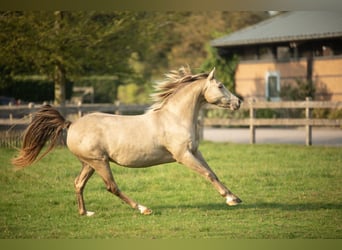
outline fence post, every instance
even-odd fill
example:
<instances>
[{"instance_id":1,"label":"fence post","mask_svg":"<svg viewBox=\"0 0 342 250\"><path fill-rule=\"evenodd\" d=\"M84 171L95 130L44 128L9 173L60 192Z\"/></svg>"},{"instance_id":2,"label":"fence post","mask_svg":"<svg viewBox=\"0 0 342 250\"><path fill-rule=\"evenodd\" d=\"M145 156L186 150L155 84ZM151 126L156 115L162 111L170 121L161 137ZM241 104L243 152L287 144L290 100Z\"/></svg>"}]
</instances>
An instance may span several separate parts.
<instances>
[{"instance_id":1,"label":"fence post","mask_svg":"<svg viewBox=\"0 0 342 250\"><path fill-rule=\"evenodd\" d=\"M9 116L10 123L14 122L13 121L13 116L12 111L10 111ZM10 108L12 108L12 104L10 101L9 104L8 104Z\"/></svg>"},{"instance_id":2,"label":"fence post","mask_svg":"<svg viewBox=\"0 0 342 250\"><path fill-rule=\"evenodd\" d=\"M30 102L28 105L29 110L30 108L29 119L29 123L31 123L33 118L34 106L35 106L33 102Z\"/></svg>"},{"instance_id":3,"label":"fence post","mask_svg":"<svg viewBox=\"0 0 342 250\"><path fill-rule=\"evenodd\" d=\"M310 124L311 114L311 110L309 106L311 99L312 101L311 97L306 97L306 106L305 110L306 124L306 145L308 146L312 145L312 126Z\"/></svg>"},{"instance_id":4,"label":"fence post","mask_svg":"<svg viewBox=\"0 0 342 250\"><path fill-rule=\"evenodd\" d=\"M114 102L115 108L115 112L113 112L117 115L121 115L120 106L120 102L121 101L117 100Z\"/></svg>"},{"instance_id":5,"label":"fence post","mask_svg":"<svg viewBox=\"0 0 342 250\"><path fill-rule=\"evenodd\" d=\"M250 122L249 126L250 130L250 144L255 144L256 140L256 134L254 122L254 119L256 115L255 109L253 108L254 100L251 100L249 103L250 106L249 107Z\"/></svg>"},{"instance_id":6,"label":"fence post","mask_svg":"<svg viewBox=\"0 0 342 250\"><path fill-rule=\"evenodd\" d=\"M78 114L78 118L81 118L82 116L82 103L80 100L77 104Z\"/></svg>"}]
</instances>

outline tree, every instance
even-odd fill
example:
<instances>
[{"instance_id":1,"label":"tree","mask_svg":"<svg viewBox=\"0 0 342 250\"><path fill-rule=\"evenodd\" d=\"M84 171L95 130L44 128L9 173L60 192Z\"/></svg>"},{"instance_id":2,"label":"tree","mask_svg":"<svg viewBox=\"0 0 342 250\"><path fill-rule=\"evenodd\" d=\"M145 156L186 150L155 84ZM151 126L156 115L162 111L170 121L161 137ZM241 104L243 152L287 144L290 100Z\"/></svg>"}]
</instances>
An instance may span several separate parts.
<instances>
[{"instance_id":1,"label":"tree","mask_svg":"<svg viewBox=\"0 0 342 250\"><path fill-rule=\"evenodd\" d=\"M170 63L169 65L173 67L178 67L188 63L193 68L198 69L210 54L212 51L207 46L209 41L220 36L226 35L232 32L262 20L267 17L267 14L263 12L235 12L213 11L195 11L193 12L189 12L183 13L183 18L176 23L173 30L174 36L179 37L172 46L172 47L168 56Z\"/></svg>"},{"instance_id":2,"label":"tree","mask_svg":"<svg viewBox=\"0 0 342 250\"><path fill-rule=\"evenodd\" d=\"M84 75L101 74L117 75L122 78L130 77L133 73L129 63L130 56L140 45L139 32L134 32L137 20L141 13L135 12L53 12L49 11L35 12L0 12L0 45L2 49L0 53L0 69L4 79L19 74L38 74L45 75L54 80L56 92L55 101L60 104L65 103L65 85L66 79L74 80Z\"/></svg>"},{"instance_id":3,"label":"tree","mask_svg":"<svg viewBox=\"0 0 342 250\"><path fill-rule=\"evenodd\" d=\"M203 63L209 65L208 61L213 60L216 56L215 52L208 47L208 42L219 34L223 35L252 23L259 21L265 17L263 12L222 12L218 11L198 12L153 12L111 11L104 12L94 11L34 11L16 12L0 12L0 84L10 84L14 75L43 75L54 81L57 92L55 96L56 102L63 103L65 98L63 92L64 86L69 80L78 84L92 84L96 89L96 95L101 97L100 101L113 101L117 92L118 85L125 83L146 84L153 77L159 77L166 71L187 65L196 70L201 69ZM80 82L81 77L94 75L109 75L111 80L116 75L116 81L95 82ZM215 65L220 62L213 62Z\"/></svg>"},{"instance_id":4,"label":"tree","mask_svg":"<svg viewBox=\"0 0 342 250\"><path fill-rule=\"evenodd\" d=\"M236 56L233 55L230 59L224 58L220 56L217 52L217 49L207 45L206 47L208 54L206 60L205 59L201 66L201 71L208 72L213 69L214 66L216 70L215 69L216 78L223 82L225 86L232 90L235 90L234 81L235 72L238 60Z\"/></svg>"}]
</instances>

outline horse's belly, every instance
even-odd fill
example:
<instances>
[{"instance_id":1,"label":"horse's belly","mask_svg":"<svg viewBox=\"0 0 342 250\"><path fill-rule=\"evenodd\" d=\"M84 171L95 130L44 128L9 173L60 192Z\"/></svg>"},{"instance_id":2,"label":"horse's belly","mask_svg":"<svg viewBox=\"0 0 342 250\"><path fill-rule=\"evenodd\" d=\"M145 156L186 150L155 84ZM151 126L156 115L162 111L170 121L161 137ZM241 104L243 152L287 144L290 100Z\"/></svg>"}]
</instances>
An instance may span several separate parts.
<instances>
[{"instance_id":1,"label":"horse's belly","mask_svg":"<svg viewBox=\"0 0 342 250\"><path fill-rule=\"evenodd\" d=\"M148 167L165 163L173 162L175 161L172 155L168 151L161 149L155 149L153 150L142 147L138 149L128 148L124 149L123 147L110 155L110 160L122 166L129 167Z\"/></svg>"}]
</instances>

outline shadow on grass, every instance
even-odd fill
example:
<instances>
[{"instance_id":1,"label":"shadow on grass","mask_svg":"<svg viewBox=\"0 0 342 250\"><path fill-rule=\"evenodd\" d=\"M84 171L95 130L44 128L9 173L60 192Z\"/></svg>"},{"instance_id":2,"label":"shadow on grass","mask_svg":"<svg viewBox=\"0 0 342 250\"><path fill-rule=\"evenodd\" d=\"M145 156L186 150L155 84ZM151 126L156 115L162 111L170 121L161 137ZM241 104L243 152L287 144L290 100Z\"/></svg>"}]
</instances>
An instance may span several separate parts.
<instances>
[{"instance_id":1,"label":"shadow on grass","mask_svg":"<svg viewBox=\"0 0 342 250\"><path fill-rule=\"evenodd\" d=\"M271 209L269 208L278 209L289 211L296 211L300 210L305 211L327 209L342 209L342 203L323 203L317 202L301 203L297 203L291 204L283 203L269 202L271 203L263 202L259 202L261 203L247 204L241 204L240 209Z\"/></svg>"},{"instance_id":2,"label":"shadow on grass","mask_svg":"<svg viewBox=\"0 0 342 250\"><path fill-rule=\"evenodd\" d=\"M224 203L216 203L206 204L204 203L179 205L166 205L154 206L154 209L163 209L167 208L172 209L186 209L188 208L204 210L225 210L229 209L234 210L242 210L273 209L277 209L287 211L312 211L324 209L342 209L342 203L318 203L320 202L314 203L299 203L291 204L271 202L270 203L264 202L260 202L258 203L242 203L236 206L228 206Z\"/></svg>"}]
</instances>

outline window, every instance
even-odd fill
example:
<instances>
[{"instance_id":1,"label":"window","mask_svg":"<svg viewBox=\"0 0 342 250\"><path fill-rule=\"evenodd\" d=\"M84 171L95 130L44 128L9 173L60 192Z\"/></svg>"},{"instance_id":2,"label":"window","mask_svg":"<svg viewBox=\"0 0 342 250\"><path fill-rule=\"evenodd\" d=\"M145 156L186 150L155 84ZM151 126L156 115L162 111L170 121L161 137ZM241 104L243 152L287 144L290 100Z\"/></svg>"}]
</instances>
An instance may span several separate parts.
<instances>
[{"instance_id":1,"label":"window","mask_svg":"<svg viewBox=\"0 0 342 250\"><path fill-rule=\"evenodd\" d=\"M276 101L280 100L280 77L279 72L267 72L266 77L266 91L265 95L267 99L272 101Z\"/></svg>"},{"instance_id":2,"label":"window","mask_svg":"<svg viewBox=\"0 0 342 250\"><path fill-rule=\"evenodd\" d=\"M285 61L289 60L291 56L290 52L290 48L286 46L278 46L277 49L277 60L281 61Z\"/></svg>"}]
</instances>

